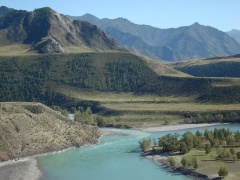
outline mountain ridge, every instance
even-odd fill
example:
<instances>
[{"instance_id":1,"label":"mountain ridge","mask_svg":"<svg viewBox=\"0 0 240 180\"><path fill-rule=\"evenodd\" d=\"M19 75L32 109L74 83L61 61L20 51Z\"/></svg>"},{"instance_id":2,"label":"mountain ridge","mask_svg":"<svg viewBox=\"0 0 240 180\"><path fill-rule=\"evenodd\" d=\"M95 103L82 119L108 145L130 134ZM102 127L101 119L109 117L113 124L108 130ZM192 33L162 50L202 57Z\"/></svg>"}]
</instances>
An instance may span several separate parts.
<instances>
[{"instance_id":1,"label":"mountain ridge","mask_svg":"<svg viewBox=\"0 0 240 180\"><path fill-rule=\"evenodd\" d=\"M65 47L71 46L75 46L81 48L86 48L90 49L94 51L117 50L122 50L115 41L115 40L109 37L98 27L87 22L81 21L71 21L65 16L60 14L54 10L48 7L43 7L30 12L21 10L11 10L3 16L0 17L0 45L3 46L14 44L27 44L34 50L40 53L44 53L63 52Z\"/></svg>"},{"instance_id":2,"label":"mountain ridge","mask_svg":"<svg viewBox=\"0 0 240 180\"><path fill-rule=\"evenodd\" d=\"M156 47L168 47L174 51L169 53L172 54L177 53L179 57L172 58L171 61L176 61L186 59L202 58L206 58L223 55L229 55L236 54L240 52L240 44L234 39L225 33L215 28L208 26L200 25L199 23L195 23L189 26L183 26L178 28L174 28L164 29L154 27L147 25L139 25L135 24L124 18L109 19L105 18L101 19L89 14L81 16L66 16L72 20L77 19L88 21L98 26L102 29L108 34L107 28L113 28L118 29L121 34L126 33L130 34L141 39L145 44L145 49L155 55L155 59L159 59L168 60L165 55L160 54L160 55L155 54L152 46ZM147 55L147 53L142 51L143 50L136 45L132 46L132 44L128 44L128 41L118 41L119 44L125 47L136 50L140 53ZM113 38L118 39L116 33L115 34L111 34ZM194 29L195 33L192 33Z\"/></svg>"},{"instance_id":3,"label":"mountain ridge","mask_svg":"<svg viewBox=\"0 0 240 180\"><path fill-rule=\"evenodd\" d=\"M234 29L233 30L226 32L226 33L235 39L240 43L240 30Z\"/></svg>"}]
</instances>

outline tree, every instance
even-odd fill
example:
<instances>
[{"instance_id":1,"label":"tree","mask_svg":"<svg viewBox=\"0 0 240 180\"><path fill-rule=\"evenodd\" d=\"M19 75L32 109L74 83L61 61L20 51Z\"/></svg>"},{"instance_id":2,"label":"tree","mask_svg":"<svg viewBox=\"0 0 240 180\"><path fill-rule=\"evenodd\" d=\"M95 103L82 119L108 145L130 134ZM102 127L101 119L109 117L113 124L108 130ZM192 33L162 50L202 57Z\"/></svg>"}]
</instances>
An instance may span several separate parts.
<instances>
[{"instance_id":1,"label":"tree","mask_svg":"<svg viewBox=\"0 0 240 180\"><path fill-rule=\"evenodd\" d=\"M199 167L198 162L196 157L194 157L193 160L192 159L194 169L197 169Z\"/></svg>"},{"instance_id":2,"label":"tree","mask_svg":"<svg viewBox=\"0 0 240 180\"><path fill-rule=\"evenodd\" d=\"M139 145L143 153L144 152L145 152L150 148L151 144L151 139L149 138L150 139L143 138L140 142L139 140Z\"/></svg>"},{"instance_id":3,"label":"tree","mask_svg":"<svg viewBox=\"0 0 240 180\"><path fill-rule=\"evenodd\" d=\"M237 152L237 158L240 159L240 152Z\"/></svg>"},{"instance_id":4,"label":"tree","mask_svg":"<svg viewBox=\"0 0 240 180\"><path fill-rule=\"evenodd\" d=\"M175 167L176 163L175 159L172 157L168 157L168 161L172 167Z\"/></svg>"},{"instance_id":5,"label":"tree","mask_svg":"<svg viewBox=\"0 0 240 180\"><path fill-rule=\"evenodd\" d=\"M192 132L188 131L182 135L183 139L182 137L182 141L186 143L187 146L189 151L194 147L193 138L194 134L193 136Z\"/></svg>"},{"instance_id":6,"label":"tree","mask_svg":"<svg viewBox=\"0 0 240 180\"><path fill-rule=\"evenodd\" d=\"M184 168L186 168L188 164L188 162L186 158L187 157L182 157L181 163Z\"/></svg>"},{"instance_id":7,"label":"tree","mask_svg":"<svg viewBox=\"0 0 240 180\"><path fill-rule=\"evenodd\" d=\"M87 107L86 112L87 115L90 116L92 115L92 112L90 107Z\"/></svg>"},{"instance_id":8,"label":"tree","mask_svg":"<svg viewBox=\"0 0 240 180\"><path fill-rule=\"evenodd\" d=\"M233 156L235 153L236 153L234 148L230 148L230 151Z\"/></svg>"},{"instance_id":9,"label":"tree","mask_svg":"<svg viewBox=\"0 0 240 180\"><path fill-rule=\"evenodd\" d=\"M196 136L201 137L202 137L202 134L198 129L195 134Z\"/></svg>"},{"instance_id":10,"label":"tree","mask_svg":"<svg viewBox=\"0 0 240 180\"><path fill-rule=\"evenodd\" d=\"M220 167L219 171L218 172L219 177L226 177L228 174L228 172L225 167Z\"/></svg>"},{"instance_id":11,"label":"tree","mask_svg":"<svg viewBox=\"0 0 240 180\"><path fill-rule=\"evenodd\" d=\"M179 135L180 134L174 133L174 135L170 134L168 134L160 138L159 139L159 146L163 148L162 149L163 151L172 152L179 150L179 143L178 139Z\"/></svg>"},{"instance_id":12,"label":"tree","mask_svg":"<svg viewBox=\"0 0 240 180\"><path fill-rule=\"evenodd\" d=\"M180 148L179 149L180 153L185 154L189 152L189 151L185 142L180 142Z\"/></svg>"},{"instance_id":13,"label":"tree","mask_svg":"<svg viewBox=\"0 0 240 180\"><path fill-rule=\"evenodd\" d=\"M205 147L205 153L208 154L211 152L211 148L209 144L206 144Z\"/></svg>"}]
</instances>

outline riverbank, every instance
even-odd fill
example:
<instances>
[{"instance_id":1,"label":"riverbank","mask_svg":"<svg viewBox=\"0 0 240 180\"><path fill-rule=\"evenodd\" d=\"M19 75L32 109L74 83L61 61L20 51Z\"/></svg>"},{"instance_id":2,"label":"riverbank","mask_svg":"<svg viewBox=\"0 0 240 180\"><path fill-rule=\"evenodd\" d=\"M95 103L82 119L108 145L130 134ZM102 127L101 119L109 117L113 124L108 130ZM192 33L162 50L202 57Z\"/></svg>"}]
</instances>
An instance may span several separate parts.
<instances>
[{"instance_id":1,"label":"riverbank","mask_svg":"<svg viewBox=\"0 0 240 180\"><path fill-rule=\"evenodd\" d=\"M31 157L26 157L28 158L24 158L17 161L13 160L5 162L1 162L0 165L0 180L44 180L44 179L41 172L38 168L37 165L37 161L35 158Z\"/></svg>"},{"instance_id":2,"label":"riverbank","mask_svg":"<svg viewBox=\"0 0 240 180\"><path fill-rule=\"evenodd\" d=\"M63 149L56 151L51 151L38 154L31 156L26 157L22 157L18 159L14 160L3 161L2 163L0 160L0 180L44 180L44 177L38 167L36 158L42 156L44 156L52 154L61 153L63 152L78 147L72 146L74 147L71 147ZM99 139L95 142L91 144L90 143L86 143L79 147L91 146L95 145L99 142L100 138L99 136Z\"/></svg>"},{"instance_id":3,"label":"riverbank","mask_svg":"<svg viewBox=\"0 0 240 180\"><path fill-rule=\"evenodd\" d=\"M208 123L205 123L201 124L184 124L168 125L164 125L152 127L148 127L136 128L139 130L145 132L157 132L170 131L179 130L190 129L204 127L214 126L223 125L223 123L213 123L215 124L211 123L212 124Z\"/></svg>"},{"instance_id":4,"label":"riverbank","mask_svg":"<svg viewBox=\"0 0 240 180\"><path fill-rule=\"evenodd\" d=\"M180 173L189 177L195 180L210 180L212 179L203 174L193 171L185 169L184 168L179 166L175 167L171 166L167 159L170 155L167 153L163 153L160 155L154 155L146 156L146 158L153 159L154 162L163 168L164 168L170 172L173 173Z\"/></svg>"}]
</instances>

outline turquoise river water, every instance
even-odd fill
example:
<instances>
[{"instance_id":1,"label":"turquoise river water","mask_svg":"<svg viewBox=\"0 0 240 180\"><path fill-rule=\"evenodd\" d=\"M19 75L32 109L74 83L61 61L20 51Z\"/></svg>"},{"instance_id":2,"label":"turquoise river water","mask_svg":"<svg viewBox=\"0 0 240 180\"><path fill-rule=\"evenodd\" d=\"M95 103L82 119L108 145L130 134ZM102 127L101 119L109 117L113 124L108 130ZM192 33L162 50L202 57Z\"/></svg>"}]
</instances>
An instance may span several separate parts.
<instances>
[{"instance_id":1,"label":"turquoise river water","mask_svg":"<svg viewBox=\"0 0 240 180\"><path fill-rule=\"evenodd\" d=\"M98 145L67 150L67 151L59 153L43 156L37 158L39 167L43 174L46 180L146 180L153 179L172 180L170 179L179 180L186 180L190 178L180 174L172 174L160 166L156 165L152 160L140 156L140 151L138 141L145 137L158 138L165 134L177 132L181 134L187 131L184 130L149 133L133 130L103 129L112 132L110 135L106 135L101 138ZM240 130L240 125L233 124L235 125L225 125L208 127L208 129L221 128L228 128L233 131ZM195 132L198 130L204 131L206 127L202 128L188 129L190 131Z\"/></svg>"}]
</instances>

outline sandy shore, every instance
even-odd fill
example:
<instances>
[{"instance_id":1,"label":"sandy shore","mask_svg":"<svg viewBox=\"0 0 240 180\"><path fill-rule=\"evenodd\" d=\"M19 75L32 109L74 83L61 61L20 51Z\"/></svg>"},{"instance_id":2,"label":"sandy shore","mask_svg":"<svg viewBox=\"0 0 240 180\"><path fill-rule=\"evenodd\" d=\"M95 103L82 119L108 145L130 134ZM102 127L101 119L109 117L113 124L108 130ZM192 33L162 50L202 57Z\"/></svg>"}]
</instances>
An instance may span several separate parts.
<instances>
[{"instance_id":1,"label":"sandy shore","mask_svg":"<svg viewBox=\"0 0 240 180\"><path fill-rule=\"evenodd\" d=\"M35 158L31 157L27 158L24 158L17 161L13 161L1 162L0 165L0 180L43 180L42 174L41 173L37 166L37 161Z\"/></svg>"},{"instance_id":2,"label":"sandy shore","mask_svg":"<svg viewBox=\"0 0 240 180\"><path fill-rule=\"evenodd\" d=\"M187 124L171 125L166 125L153 127L139 128L140 131L147 132L160 132L167 131L180 130L196 128L203 127L207 127L211 126L222 125L222 123L218 123L210 124L205 123L203 124Z\"/></svg>"}]
</instances>

